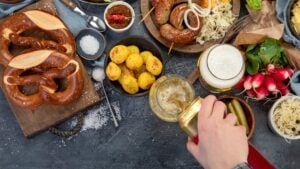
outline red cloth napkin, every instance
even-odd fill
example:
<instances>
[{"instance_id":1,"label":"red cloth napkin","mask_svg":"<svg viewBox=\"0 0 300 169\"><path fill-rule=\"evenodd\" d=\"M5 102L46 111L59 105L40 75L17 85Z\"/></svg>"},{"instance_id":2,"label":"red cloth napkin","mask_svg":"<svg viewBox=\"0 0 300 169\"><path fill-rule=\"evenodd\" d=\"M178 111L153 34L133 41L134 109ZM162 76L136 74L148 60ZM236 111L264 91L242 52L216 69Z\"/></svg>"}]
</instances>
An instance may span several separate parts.
<instances>
[{"instance_id":1,"label":"red cloth napkin","mask_svg":"<svg viewBox=\"0 0 300 169\"><path fill-rule=\"evenodd\" d=\"M258 150L251 144L249 142L249 149L248 162L250 166L254 169L275 169L275 168L268 160L264 158L262 154L260 154ZM198 141L198 136L196 136L193 138L193 142L196 144L198 144L199 140Z\"/></svg>"}]
</instances>

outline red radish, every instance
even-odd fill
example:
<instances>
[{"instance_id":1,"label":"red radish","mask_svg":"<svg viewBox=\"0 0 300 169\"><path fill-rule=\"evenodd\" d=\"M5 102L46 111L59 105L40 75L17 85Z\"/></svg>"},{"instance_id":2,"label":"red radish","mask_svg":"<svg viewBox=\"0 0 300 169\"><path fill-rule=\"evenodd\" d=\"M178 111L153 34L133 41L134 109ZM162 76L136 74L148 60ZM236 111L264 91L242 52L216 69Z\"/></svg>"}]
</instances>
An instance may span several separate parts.
<instances>
[{"instance_id":1,"label":"red radish","mask_svg":"<svg viewBox=\"0 0 300 169\"><path fill-rule=\"evenodd\" d=\"M244 80L244 85L243 85L245 90L248 90L252 88L252 84L251 84L253 77L250 75L249 74L246 78L245 82Z\"/></svg>"},{"instance_id":2,"label":"red radish","mask_svg":"<svg viewBox=\"0 0 300 169\"><path fill-rule=\"evenodd\" d=\"M294 70L290 68L285 68L288 72L289 73L289 77L292 77L294 73Z\"/></svg>"},{"instance_id":3,"label":"red radish","mask_svg":"<svg viewBox=\"0 0 300 169\"><path fill-rule=\"evenodd\" d=\"M275 65L273 64L268 64L267 68L267 72L271 74L272 73L275 71Z\"/></svg>"},{"instance_id":4,"label":"red radish","mask_svg":"<svg viewBox=\"0 0 300 169\"><path fill-rule=\"evenodd\" d=\"M251 75L247 75L249 76L245 77L245 79L243 83L243 88L245 89L238 94L239 95L243 93L248 90L252 89L252 85L251 84L253 77Z\"/></svg>"},{"instance_id":5,"label":"red radish","mask_svg":"<svg viewBox=\"0 0 300 169\"><path fill-rule=\"evenodd\" d=\"M276 68L274 72L272 73L272 77L276 80L282 81L288 79L290 77L289 72L287 69L281 68Z\"/></svg>"},{"instance_id":6,"label":"red radish","mask_svg":"<svg viewBox=\"0 0 300 169\"><path fill-rule=\"evenodd\" d=\"M255 90L256 96L256 98L259 100L265 99L269 94L268 90L267 89L264 85L262 85Z\"/></svg>"},{"instance_id":7,"label":"red radish","mask_svg":"<svg viewBox=\"0 0 300 169\"><path fill-rule=\"evenodd\" d=\"M271 76L267 75L265 78L264 85L265 83L265 86L269 92L274 92L278 91L276 85L275 81L274 80Z\"/></svg>"},{"instance_id":8,"label":"red radish","mask_svg":"<svg viewBox=\"0 0 300 169\"><path fill-rule=\"evenodd\" d=\"M249 97L251 97L255 98L256 96L256 94L254 90L252 89L248 90L246 92Z\"/></svg>"},{"instance_id":9,"label":"red radish","mask_svg":"<svg viewBox=\"0 0 300 169\"><path fill-rule=\"evenodd\" d=\"M263 73L258 73L254 75L251 82L252 88L256 89L257 88L261 86L263 84L265 77Z\"/></svg>"},{"instance_id":10,"label":"red radish","mask_svg":"<svg viewBox=\"0 0 300 169\"><path fill-rule=\"evenodd\" d=\"M288 94L290 92L287 85L285 85L283 81L276 81L276 85L278 90L280 91L281 95L283 95L283 96Z\"/></svg>"},{"instance_id":11,"label":"red radish","mask_svg":"<svg viewBox=\"0 0 300 169\"><path fill-rule=\"evenodd\" d=\"M245 80L246 80L246 76L245 76L237 83L239 84L236 84L234 88L237 89L243 89Z\"/></svg>"}]
</instances>

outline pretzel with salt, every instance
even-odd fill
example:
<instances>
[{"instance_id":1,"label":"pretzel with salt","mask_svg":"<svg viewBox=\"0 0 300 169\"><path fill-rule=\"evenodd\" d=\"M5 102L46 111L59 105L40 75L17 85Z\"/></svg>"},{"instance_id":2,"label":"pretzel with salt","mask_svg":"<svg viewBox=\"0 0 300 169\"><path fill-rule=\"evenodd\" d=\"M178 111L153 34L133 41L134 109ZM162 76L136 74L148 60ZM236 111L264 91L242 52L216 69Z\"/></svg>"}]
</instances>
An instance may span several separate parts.
<instances>
[{"instance_id":1,"label":"pretzel with salt","mask_svg":"<svg viewBox=\"0 0 300 169\"><path fill-rule=\"evenodd\" d=\"M57 17L46 12L38 10L31 10L26 12L18 13L14 14L8 17L0 26L0 64L6 66L9 62L14 56L10 50L11 44L18 46L27 48L40 49L53 49L66 54L73 59L75 55L75 44L74 39L72 35L61 20ZM35 37L30 37L23 35L28 31L34 31L36 30L42 32L47 35L50 39L42 39Z\"/></svg>"},{"instance_id":2,"label":"pretzel with salt","mask_svg":"<svg viewBox=\"0 0 300 169\"><path fill-rule=\"evenodd\" d=\"M53 50L46 50L39 50L26 53L17 56L12 59L5 70L3 79L4 83L4 88L7 93L9 98L17 105L26 108L33 109L44 103L47 103L57 105L63 105L72 102L80 96L84 85L83 75L80 66L78 62L64 54ZM31 94L24 94L19 87L25 85L36 85L38 90ZM66 79L67 83L64 90L61 91L56 83L57 79ZM31 72L28 74L25 72Z\"/></svg>"}]
</instances>

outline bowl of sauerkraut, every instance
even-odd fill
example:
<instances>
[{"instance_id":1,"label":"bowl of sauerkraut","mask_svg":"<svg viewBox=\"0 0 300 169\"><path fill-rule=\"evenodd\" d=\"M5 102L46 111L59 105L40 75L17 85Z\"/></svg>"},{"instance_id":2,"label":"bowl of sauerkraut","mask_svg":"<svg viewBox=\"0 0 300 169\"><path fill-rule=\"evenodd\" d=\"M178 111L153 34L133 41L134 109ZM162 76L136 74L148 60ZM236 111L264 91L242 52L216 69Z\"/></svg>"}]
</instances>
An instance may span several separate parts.
<instances>
[{"instance_id":1,"label":"bowl of sauerkraut","mask_svg":"<svg viewBox=\"0 0 300 169\"><path fill-rule=\"evenodd\" d=\"M284 96L277 100L273 105L269 112L268 118L270 127L273 131L275 133L282 137L287 139L294 140L300 139L300 97L298 96L294 96L290 95L288 96Z\"/></svg>"}]
</instances>

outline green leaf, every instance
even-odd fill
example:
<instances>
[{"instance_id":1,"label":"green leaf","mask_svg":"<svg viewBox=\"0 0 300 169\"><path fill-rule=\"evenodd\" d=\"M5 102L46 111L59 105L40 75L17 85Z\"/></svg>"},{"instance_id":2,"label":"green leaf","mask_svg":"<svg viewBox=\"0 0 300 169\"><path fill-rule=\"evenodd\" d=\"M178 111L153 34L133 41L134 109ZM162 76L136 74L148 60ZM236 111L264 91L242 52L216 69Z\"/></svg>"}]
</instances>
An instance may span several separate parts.
<instances>
[{"instance_id":1,"label":"green leaf","mask_svg":"<svg viewBox=\"0 0 300 169\"><path fill-rule=\"evenodd\" d=\"M247 55L247 60L246 69L247 73L252 75L257 73L259 70L260 61L259 57L249 53Z\"/></svg>"},{"instance_id":2,"label":"green leaf","mask_svg":"<svg viewBox=\"0 0 300 169\"><path fill-rule=\"evenodd\" d=\"M247 73L251 75L252 75L256 74L259 70L259 64L260 63L256 62L252 64L247 64L246 69Z\"/></svg>"},{"instance_id":3,"label":"green leaf","mask_svg":"<svg viewBox=\"0 0 300 169\"><path fill-rule=\"evenodd\" d=\"M262 0L246 0L249 7L253 10L261 10L262 6Z\"/></svg>"},{"instance_id":4,"label":"green leaf","mask_svg":"<svg viewBox=\"0 0 300 169\"><path fill-rule=\"evenodd\" d=\"M280 54L282 49L280 44L277 40L268 38L260 45L260 51L258 53L259 57L260 57L262 62L265 66L270 63L273 63L270 61L274 58L272 57L280 57Z\"/></svg>"},{"instance_id":5,"label":"green leaf","mask_svg":"<svg viewBox=\"0 0 300 169\"><path fill-rule=\"evenodd\" d=\"M248 46L246 51L247 53L254 49L254 48L257 46L253 44Z\"/></svg>"},{"instance_id":6,"label":"green leaf","mask_svg":"<svg viewBox=\"0 0 300 169\"><path fill-rule=\"evenodd\" d=\"M287 67L289 64L288 60L285 54L283 53L285 52L282 52L281 57L281 64L283 67Z\"/></svg>"},{"instance_id":7,"label":"green leaf","mask_svg":"<svg viewBox=\"0 0 300 169\"><path fill-rule=\"evenodd\" d=\"M247 62L246 69L249 74L254 74L258 72L259 71L264 71L265 68L266 70L267 65L271 63L273 64L277 67L286 67L290 64L289 63L286 56L285 57L284 51L281 45L280 41L270 38L266 38L261 44L255 45L250 45L247 47L246 54Z\"/></svg>"}]
</instances>

